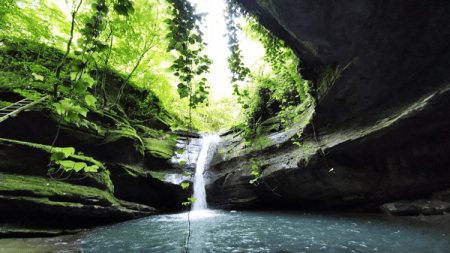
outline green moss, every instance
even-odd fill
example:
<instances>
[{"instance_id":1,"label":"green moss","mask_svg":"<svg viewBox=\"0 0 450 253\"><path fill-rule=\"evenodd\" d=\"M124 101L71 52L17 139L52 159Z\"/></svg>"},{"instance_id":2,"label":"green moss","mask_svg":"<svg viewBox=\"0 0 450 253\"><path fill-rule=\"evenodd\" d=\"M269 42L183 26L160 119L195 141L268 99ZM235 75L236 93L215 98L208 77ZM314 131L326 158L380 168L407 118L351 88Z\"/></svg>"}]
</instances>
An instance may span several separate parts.
<instances>
[{"instance_id":1,"label":"green moss","mask_svg":"<svg viewBox=\"0 0 450 253\"><path fill-rule=\"evenodd\" d=\"M19 141L15 140L0 138L0 143L4 142L9 143L17 144L19 145L23 145L34 148L42 150L49 153L52 151L52 153L59 152L64 148L58 147L53 147L46 145L28 142ZM100 162L91 157L84 156L82 155L77 155L73 154L68 157L73 158L82 161L93 163L101 168L106 169L106 167Z\"/></svg>"},{"instance_id":2,"label":"green moss","mask_svg":"<svg viewBox=\"0 0 450 253\"><path fill-rule=\"evenodd\" d=\"M1 108L11 105L12 103L4 101L0 101L0 108Z\"/></svg>"},{"instance_id":3,"label":"green moss","mask_svg":"<svg viewBox=\"0 0 450 253\"><path fill-rule=\"evenodd\" d=\"M20 162L16 161L0 160L0 167L15 167L20 166L23 164Z\"/></svg>"},{"instance_id":4,"label":"green moss","mask_svg":"<svg viewBox=\"0 0 450 253\"><path fill-rule=\"evenodd\" d=\"M93 178L98 182L102 184L107 186L108 191L112 194L114 193L114 186L111 179L110 178L110 174L108 170L104 171L98 172L92 172L86 173L86 176L89 177Z\"/></svg>"},{"instance_id":5,"label":"green moss","mask_svg":"<svg viewBox=\"0 0 450 253\"><path fill-rule=\"evenodd\" d=\"M102 137L106 131L102 131L100 127L97 128L98 131L96 133L91 130L91 133L86 132L88 131L75 129L74 128L67 126L61 125L61 129L62 129L67 132L78 138L89 139L95 139L100 140L102 139L101 135ZM92 127L94 126L91 126L96 124L86 124L84 123L88 121L83 120L85 121L79 121L82 122L80 125L83 125L87 127L87 128ZM64 122L62 123L67 125L70 123Z\"/></svg>"},{"instance_id":6,"label":"green moss","mask_svg":"<svg viewBox=\"0 0 450 253\"><path fill-rule=\"evenodd\" d=\"M338 72L337 70L333 70L329 65L324 65L319 68L318 73L319 71L319 77L317 87L317 95L319 98L323 96L324 93L330 85L333 79L337 74Z\"/></svg>"},{"instance_id":7,"label":"green moss","mask_svg":"<svg viewBox=\"0 0 450 253\"><path fill-rule=\"evenodd\" d=\"M134 140L136 150L140 152L142 154L144 154L144 145L145 145L142 139L137 133L135 129L128 125L127 125L121 124L123 125L120 125L119 129L113 130L107 130L106 132L106 136L102 143L103 144L104 144L116 141L120 139L121 138L128 138Z\"/></svg>"},{"instance_id":8,"label":"green moss","mask_svg":"<svg viewBox=\"0 0 450 253\"><path fill-rule=\"evenodd\" d=\"M130 124L128 120L126 118L113 113L107 110L102 110L104 111L96 111L96 112L108 117L112 119L117 122L118 125L123 124L130 126ZM120 108L119 106L118 108Z\"/></svg>"},{"instance_id":9,"label":"green moss","mask_svg":"<svg viewBox=\"0 0 450 253\"><path fill-rule=\"evenodd\" d=\"M160 158L168 159L172 157L176 146L176 140L162 140L151 138L143 138L143 140L145 144L145 148L149 153L155 157Z\"/></svg>"},{"instance_id":10,"label":"green moss","mask_svg":"<svg viewBox=\"0 0 450 253\"><path fill-rule=\"evenodd\" d=\"M80 207L82 204L71 202L66 202L52 201L47 198L34 197L18 196L2 196L3 199L16 200L23 201L27 201L32 202L37 204L50 205L60 206L71 207Z\"/></svg>"},{"instance_id":11,"label":"green moss","mask_svg":"<svg viewBox=\"0 0 450 253\"><path fill-rule=\"evenodd\" d=\"M138 175L129 170L125 168L124 169L127 173L133 177L138 177Z\"/></svg>"},{"instance_id":12,"label":"green moss","mask_svg":"<svg viewBox=\"0 0 450 253\"><path fill-rule=\"evenodd\" d=\"M134 125L134 126L137 130L138 134L139 134L144 137L159 138L161 138L165 136L165 134L157 130L153 129L150 128L142 125Z\"/></svg>"},{"instance_id":13,"label":"green moss","mask_svg":"<svg viewBox=\"0 0 450 253\"><path fill-rule=\"evenodd\" d=\"M258 136L255 140L255 144L260 144L255 146L255 149L263 149L273 144L273 141L271 139L264 135L265 136Z\"/></svg>"},{"instance_id":14,"label":"green moss","mask_svg":"<svg viewBox=\"0 0 450 253\"><path fill-rule=\"evenodd\" d=\"M147 175L142 167L130 165L131 164L119 164L123 169L127 170L126 172L133 176L136 176L147 177Z\"/></svg>"},{"instance_id":15,"label":"green moss","mask_svg":"<svg viewBox=\"0 0 450 253\"><path fill-rule=\"evenodd\" d=\"M34 234L40 234L57 235L65 233L63 232L71 233L69 232L76 233L82 230L80 229L69 230L57 229L43 229L39 228L39 229L35 228L31 228L20 226L16 224L1 224L0 227L0 234L11 232L16 232Z\"/></svg>"},{"instance_id":16,"label":"green moss","mask_svg":"<svg viewBox=\"0 0 450 253\"><path fill-rule=\"evenodd\" d=\"M13 192L22 193L27 192L35 197L30 197L36 202L50 204L50 203L60 205L78 205L70 202L55 202L48 200L49 197L56 196L79 196L85 198L91 198L105 200L113 204L118 204L115 198L109 193L96 188L84 186L78 186L55 180L44 178L31 176L15 175L0 173L0 195L8 195L7 192L15 193ZM28 197L24 197L13 197L16 198L22 198L26 201Z\"/></svg>"},{"instance_id":17,"label":"green moss","mask_svg":"<svg viewBox=\"0 0 450 253\"><path fill-rule=\"evenodd\" d=\"M264 125L262 124L258 127L257 131L257 135L263 135L267 134L271 132L275 132L279 130L280 130L280 122L279 122L268 125Z\"/></svg>"},{"instance_id":18,"label":"green moss","mask_svg":"<svg viewBox=\"0 0 450 253\"><path fill-rule=\"evenodd\" d=\"M154 178L158 179L162 181L166 179L165 178L166 173L164 172L151 172L151 176Z\"/></svg>"}]
</instances>

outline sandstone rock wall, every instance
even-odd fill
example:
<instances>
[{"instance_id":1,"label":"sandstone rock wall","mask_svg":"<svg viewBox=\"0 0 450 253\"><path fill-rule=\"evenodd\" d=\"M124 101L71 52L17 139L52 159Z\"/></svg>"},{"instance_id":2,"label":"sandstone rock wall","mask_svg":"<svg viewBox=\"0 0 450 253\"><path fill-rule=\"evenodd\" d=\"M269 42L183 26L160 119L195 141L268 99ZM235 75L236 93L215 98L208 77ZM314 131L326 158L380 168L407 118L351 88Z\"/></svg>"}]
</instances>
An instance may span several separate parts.
<instances>
[{"instance_id":1,"label":"sandstone rock wall","mask_svg":"<svg viewBox=\"0 0 450 253\"><path fill-rule=\"evenodd\" d=\"M169 161L176 148L176 142L164 138L160 132L141 126L143 133L139 133L145 141L144 146L138 146L140 138L120 129L117 119L100 115L95 112L89 112L87 118L81 118L81 126L63 122L55 147L74 147L77 152L83 152L69 159L88 163L93 158L103 163L106 170L101 168L95 173L57 171L49 176L48 170L56 165L49 166L50 156L49 149L57 130L57 119L50 113L43 109L35 108L31 111L24 112L3 122L0 127L0 237L56 235L63 233L74 233L77 229L143 217L156 214L181 211L183 207L182 203L190 196L191 192L182 189L180 185L164 182L152 176L153 172L176 171L183 172ZM106 134L101 135L97 129L108 130Z\"/></svg>"},{"instance_id":2,"label":"sandstone rock wall","mask_svg":"<svg viewBox=\"0 0 450 253\"><path fill-rule=\"evenodd\" d=\"M354 1L237 0L258 16L262 24L290 45L301 59L300 73L312 81L317 89L321 89L313 116L307 118L311 123L305 127L295 126L288 132L264 133L272 142L253 152L238 144L226 144L230 142L243 143L239 138L225 137L222 146L235 146L234 154L213 166L207 190L209 205L220 208L308 208L376 210L381 203L405 199L409 200L430 197L432 193L450 187L450 159L448 155L450 115L450 73L447 68L450 64L450 3L442 1L378 1L372 0ZM262 177L258 186L249 185L248 181L252 179L250 159L255 156L266 163L261 170ZM302 138L296 140L302 147L294 144L288 139L297 132L302 134ZM275 142L276 136L285 136Z\"/></svg>"}]
</instances>

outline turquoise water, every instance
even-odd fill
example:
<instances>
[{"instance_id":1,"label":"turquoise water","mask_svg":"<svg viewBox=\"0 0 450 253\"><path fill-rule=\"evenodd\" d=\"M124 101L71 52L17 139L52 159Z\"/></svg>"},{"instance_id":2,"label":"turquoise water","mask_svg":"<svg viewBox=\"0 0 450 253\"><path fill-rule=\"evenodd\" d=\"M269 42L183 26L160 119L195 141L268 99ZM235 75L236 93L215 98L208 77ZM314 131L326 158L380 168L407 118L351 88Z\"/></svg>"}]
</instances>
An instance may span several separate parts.
<instances>
[{"instance_id":1,"label":"turquoise water","mask_svg":"<svg viewBox=\"0 0 450 253\"><path fill-rule=\"evenodd\" d=\"M389 223L374 219L343 218L330 216L274 212L236 212L203 210L190 212L190 236L187 250L194 253L213 252L344 252L434 252L450 252L450 237L441 231L426 229L405 224ZM188 228L187 213L182 214L160 215L95 229L76 242L84 252L186 252L185 242L189 233Z\"/></svg>"}]
</instances>

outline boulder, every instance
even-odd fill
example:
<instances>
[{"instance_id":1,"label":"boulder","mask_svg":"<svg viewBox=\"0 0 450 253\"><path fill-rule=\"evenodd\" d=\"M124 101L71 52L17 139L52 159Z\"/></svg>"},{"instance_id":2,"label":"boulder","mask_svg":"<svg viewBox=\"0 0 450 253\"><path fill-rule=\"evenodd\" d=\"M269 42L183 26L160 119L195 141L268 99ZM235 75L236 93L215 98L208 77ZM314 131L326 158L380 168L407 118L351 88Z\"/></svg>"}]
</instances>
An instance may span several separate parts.
<instances>
[{"instance_id":1,"label":"boulder","mask_svg":"<svg viewBox=\"0 0 450 253\"><path fill-rule=\"evenodd\" d=\"M450 211L450 202L444 202L440 200L433 200L419 199L421 200L409 201L398 201L384 204L379 207L384 212L391 215L396 216L421 215L435 215L444 214L444 212Z\"/></svg>"},{"instance_id":2,"label":"boulder","mask_svg":"<svg viewBox=\"0 0 450 253\"><path fill-rule=\"evenodd\" d=\"M170 212L181 211L183 207L182 203L186 201L188 197L192 196L192 191L183 190L180 185L176 185L169 182L164 182L151 176L151 173L142 171L137 171L131 168L127 168L122 165L107 164L111 174L111 179L114 185L114 196L119 199L131 202L144 204L156 208L161 211Z\"/></svg>"},{"instance_id":3,"label":"boulder","mask_svg":"<svg viewBox=\"0 0 450 253\"><path fill-rule=\"evenodd\" d=\"M159 213L161 211L149 207L138 210L133 209L129 209L121 205L120 201L106 191L91 187L74 185L56 180L34 176L28 176L0 173L0 222L3 228L9 225L16 233L17 227L32 229L29 233L35 233L37 229L74 229L90 227L97 225L138 218ZM3 229L3 234L8 235L5 229Z\"/></svg>"},{"instance_id":4,"label":"boulder","mask_svg":"<svg viewBox=\"0 0 450 253\"><path fill-rule=\"evenodd\" d=\"M30 111L23 112L3 122L0 126L0 237L29 236L49 236L76 232L80 229L163 213L181 211L184 207L181 203L186 201L192 191L183 190L180 186L152 177L153 170L161 173L175 170L182 175L183 171L178 162L175 167L172 157L177 147L177 141L166 139L166 135L156 130L140 125L134 129L124 118L109 115L108 112L89 112L86 118L80 117L78 125L63 122L54 149L50 146L56 133L58 117L45 109L37 107ZM51 152L60 147L74 147L77 152L66 159L99 166L98 172L65 172L50 161ZM55 172L49 174L49 168L54 168Z\"/></svg>"},{"instance_id":5,"label":"boulder","mask_svg":"<svg viewBox=\"0 0 450 253\"><path fill-rule=\"evenodd\" d=\"M446 190L437 192L432 195L433 200L434 199L437 199L442 201L449 202L450 204L450 189L448 189Z\"/></svg>"}]
</instances>

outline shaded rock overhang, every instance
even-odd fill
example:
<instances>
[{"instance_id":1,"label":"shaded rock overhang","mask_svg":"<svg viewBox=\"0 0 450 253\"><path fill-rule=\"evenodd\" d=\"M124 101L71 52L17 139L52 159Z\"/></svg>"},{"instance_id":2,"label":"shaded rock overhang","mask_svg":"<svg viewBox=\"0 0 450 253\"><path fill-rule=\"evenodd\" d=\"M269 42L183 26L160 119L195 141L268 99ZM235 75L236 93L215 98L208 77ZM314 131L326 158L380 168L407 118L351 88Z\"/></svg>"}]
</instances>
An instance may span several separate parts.
<instances>
[{"instance_id":1,"label":"shaded rock overhang","mask_svg":"<svg viewBox=\"0 0 450 253\"><path fill-rule=\"evenodd\" d=\"M379 114L380 118L393 113L398 108L427 97L434 93L446 90L450 80L450 54L449 50L450 40L450 2L434 0L428 1L411 0L407 1L347 0L338 1L319 0L236 0L258 17L261 24L288 44L311 71L316 71L324 65L337 70L337 74L319 101L314 120L316 127L331 125L356 118L363 119L369 115Z\"/></svg>"}]
</instances>

